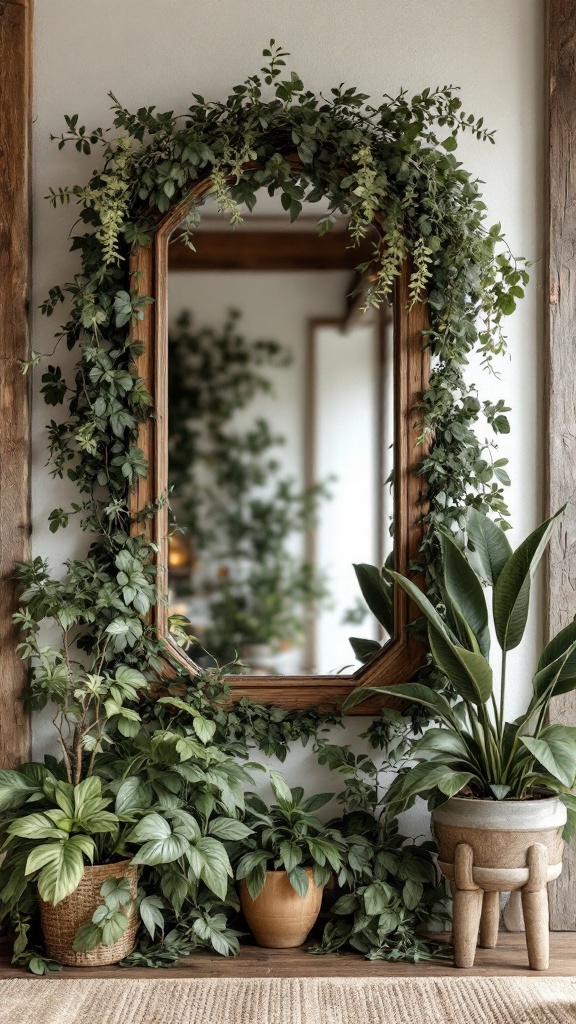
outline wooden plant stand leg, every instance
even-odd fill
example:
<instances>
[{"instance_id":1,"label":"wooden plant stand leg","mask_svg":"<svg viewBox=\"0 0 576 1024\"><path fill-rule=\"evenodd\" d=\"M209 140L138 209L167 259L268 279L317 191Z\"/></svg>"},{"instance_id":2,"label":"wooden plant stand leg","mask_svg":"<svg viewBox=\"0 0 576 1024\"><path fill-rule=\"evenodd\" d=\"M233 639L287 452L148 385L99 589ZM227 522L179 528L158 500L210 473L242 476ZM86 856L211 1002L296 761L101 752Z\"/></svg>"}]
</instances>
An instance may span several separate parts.
<instances>
[{"instance_id":1,"label":"wooden plant stand leg","mask_svg":"<svg viewBox=\"0 0 576 1024\"><path fill-rule=\"evenodd\" d=\"M455 885L453 919L454 964L457 968L471 968L474 964L482 906L483 892L474 882L472 873L473 861L473 850L467 843L461 843L456 848L454 858L454 875Z\"/></svg>"},{"instance_id":2,"label":"wooden plant stand leg","mask_svg":"<svg viewBox=\"0 0 576 1024\"><path fill-rule=\"evenodd\" d=\"M546 970L549 966L549 916L547 882L548 852L545 846L537 843L530 847L526 858L529 870L529 879L522 891L522 903L525 925L527 949L530 968L534 970Z\"/></svg>"},{"instance_id":3,"label":"wooden plant stand leg","mask_svg":"<svg viewBox=\"0 0 576 1024\"><path fill-rule=\"evenodd\" d=\"M485 891L483 897L482 910L480 924L479 946L482 948L494 948L497 946L500 917L500 893L496 891Z\"/></svg>"}]
</instances>

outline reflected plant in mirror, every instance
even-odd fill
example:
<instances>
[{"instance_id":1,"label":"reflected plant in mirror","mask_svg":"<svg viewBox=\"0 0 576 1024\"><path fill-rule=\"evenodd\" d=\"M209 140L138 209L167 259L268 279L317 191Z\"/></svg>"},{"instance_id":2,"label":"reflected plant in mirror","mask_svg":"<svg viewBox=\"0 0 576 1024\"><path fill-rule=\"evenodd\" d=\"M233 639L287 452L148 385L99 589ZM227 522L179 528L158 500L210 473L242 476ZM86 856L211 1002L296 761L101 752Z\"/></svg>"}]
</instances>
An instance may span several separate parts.
<instances>
[{"instance_id":1,"label":"reflected plant in mirror","mask_svg":"<svg viewBox=\"0 0 576 1024\"><path fill-rule=\"evenodd\" d=\"M273 339L248 340L241 330L239 310L229 310L222 325L195 327L190 312L182 311L169 338L169 480L176 523L185 532L172 534L169 551L170 610L188 619L197 642L192 638L190 653L197 663L206 663L207 658L232 665L237 671L276 671L283 656L293 654L295 671L304 669L307 616L329 596L324 577L306 557L305 545L299 539L315 526L318 505L330 497L326 482L301 490L284 469L281 456L287 440L263 414L259 396L276 397L271 372L291 365L291 352Z\"/></svg>"}]
</instances>

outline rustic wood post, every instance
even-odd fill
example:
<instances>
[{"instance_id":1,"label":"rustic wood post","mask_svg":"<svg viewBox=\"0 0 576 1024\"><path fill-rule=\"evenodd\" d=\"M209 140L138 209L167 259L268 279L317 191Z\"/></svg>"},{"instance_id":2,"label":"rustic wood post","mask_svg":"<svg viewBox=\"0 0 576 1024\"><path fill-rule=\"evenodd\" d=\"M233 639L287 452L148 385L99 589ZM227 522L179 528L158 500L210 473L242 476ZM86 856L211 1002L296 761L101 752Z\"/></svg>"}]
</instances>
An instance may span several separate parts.
<instances>
[{"instance_id":1,"label":"rustic wood post","mask_svg":"<svg viewBox=\"0 0 576 1024\"><path fill-rule=\"evenodd\" d=\"M547 0L547 64L549 151L547 238L549 276L547 284L549 298L546 310L545 363L546 369L547 435L545 453L547 510L554 511L568 501L568 506L551 544L547 573L547 640L576 616L576 142L576 0ZM555 930L576 930L576 848L566 849L563 874L550 888L550 925ZM576 726L576 696L572 693L556 699L550 714L550 721Z\"/></svg>"},{"instance_id":2,"label":"rustic wood post","mask_svg":"<svg viewBox=\"0 0 576 1024\"><path fill-rule=\"evenodd\" d=\"M20 700L27 670L15 652L17 634L12 622L12 614L17 604L17 594L13 574L17 562L28 557L30 524L29 503L30 486L29 381L20 371L19 361L29 358L28 310L30 274L30 171L32 0L10 0L0 3L0 766L13 766L29 756L30 734L29 721Z\"/></svg>"}]
</instances>

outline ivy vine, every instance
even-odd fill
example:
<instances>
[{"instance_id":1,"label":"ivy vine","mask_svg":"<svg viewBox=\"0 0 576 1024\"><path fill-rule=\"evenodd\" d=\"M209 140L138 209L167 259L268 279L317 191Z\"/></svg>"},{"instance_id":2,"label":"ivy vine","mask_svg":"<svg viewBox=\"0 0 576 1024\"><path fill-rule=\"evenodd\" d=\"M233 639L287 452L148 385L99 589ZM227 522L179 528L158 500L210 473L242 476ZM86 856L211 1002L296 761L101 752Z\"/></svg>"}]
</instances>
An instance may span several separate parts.
<instances>
[{"instance_id":1,"label":"ivy vine","mask_svg":"<svg viewBox=\"0 0 576 1024\"><path fill-rule=\"evenodd\" d=\"M70 311L55 339L77 353L75 372L70 378L51 360L43 369L41 390L47 405L67 410L48 424L51 471L57 479L66 475L78 486L78 501L50 513L50 529L55 532L76 516L91 539L87 557L67 561L64 579L54 578L50 567L39 558L23 566L24 608L19 619L31 630L45 617L55 617L64 631L66 652L75 645L92 657L94 666L132 665L146 671L160 668L160 644L145 615L156 599L154 553L141 526L157 511L150 505L131 519L129 497L139 477L147 475L147 463L138 444L138 426L153 414L151 399L134 366L140 350L130 331L152 299L140 293L139 281L130 276L128 258L134 247L149 245L161 218L202 179L210 178L212 196L233 225L241 219L242 204L252 211L261 189L277 195L293 221L307 204L327 197L330 211L319 218L319 231L329 231L337 215L347 215L353 244L376 222L381 230L373 252L374 285L366 301L375 305L388 298L406 260L411 264L410 301L426 296L431 324L425 340L432 350L435 365L423 401L425 435L432 441L420 468L429 524L440 526L453 522L469 504L506 520L504 459L492 459L493 441L481 440L479 424L485 419L494 435L508 431L505 403L482 402L465 375L468 356L476 350L487 364L504 350L503 321L521 297L527 280L526 264L509 252L499 225L488 229L479 184L454 156L459 135L467 131L482 141L495 141L481 119L465 114L456 88L426 89L411 98L404 92L375 104L354 87L337 86L326 96L308 91L296 73L285 71L285 53L271 41L262 70L234 88L224 102L206 100L197 93L184 115L145 106L131 113L112 96L113 129L87 129L76 114L65 118L67 128L57 141L99 161L87 184L49 190L52 205L78 203L80 220L71 247L82 265L72 281L51 289L41 308L48 317L64 302ZM422 551L433 583L435 553L428 537ZM190 240L201 209L192 205L183 233ZM48 660L41 671L54 673L66 658ZM25 371L43 359L35 352Z\"/></svg>"}]
</instances>

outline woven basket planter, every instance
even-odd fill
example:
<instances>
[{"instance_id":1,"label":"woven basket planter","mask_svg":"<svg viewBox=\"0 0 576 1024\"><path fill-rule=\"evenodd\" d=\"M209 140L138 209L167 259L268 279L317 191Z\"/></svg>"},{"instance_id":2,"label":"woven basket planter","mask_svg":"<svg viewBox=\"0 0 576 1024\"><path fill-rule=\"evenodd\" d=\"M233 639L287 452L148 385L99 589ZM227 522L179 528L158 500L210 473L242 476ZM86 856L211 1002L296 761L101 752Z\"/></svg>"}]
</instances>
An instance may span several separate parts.
<instances>
[{"instance_id":1,"label":"woven basket planter","mask_svg":"<svg viewBox=\"0 0 576 1024\"><path fill-rule=\"evenodd\" d=\"M55 906L39 899L41 921L47 953L52 959L63 964L79 967L102 966L117 963L133 951L138 927L138 916L131 905L128 910L128 926L123 936L111 946L100 945L89 951L75 952L72 947L75 936L80 927L90 922L97 907L103 903L100 888L106 879L127 877L130 881L130 890L133 901L137 895L137 868L130 865L129 860L105 865L87 866L78 888Z\"/></svg>"}]
</instances>

